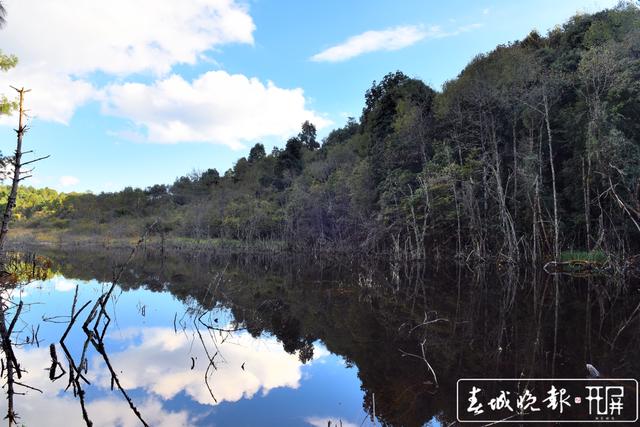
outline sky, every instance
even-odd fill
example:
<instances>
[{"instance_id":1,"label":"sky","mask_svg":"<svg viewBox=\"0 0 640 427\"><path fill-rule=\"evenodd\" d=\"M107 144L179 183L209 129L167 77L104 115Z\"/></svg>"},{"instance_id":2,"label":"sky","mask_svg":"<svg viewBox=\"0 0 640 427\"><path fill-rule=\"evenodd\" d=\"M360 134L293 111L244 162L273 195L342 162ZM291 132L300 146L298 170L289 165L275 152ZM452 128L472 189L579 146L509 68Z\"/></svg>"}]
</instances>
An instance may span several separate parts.
<instances>
[{"instance_id":1,"label":"sky","mask_svg":"<svg viewBox=\"0 0 640 427\"><path fill-rule=\"evenodd\" d=\"M592 12L616 5L617 0L462 1L400 0L301 1L289 0L56 0L4 0L7 24L0 31L0 51L19 56L19 66L0 75L0 94L13 96L10 85L32 89L24 100L29 116L29 130L23 142L35 156L51 155L39 164L26 184L63 191L114 192L128 186L144 188L154 184L169 184L182 175L215 167L222 174L259 141L269 150L297 133L305 119L315 124L321 138L333 128L343 126L349 116L360 117L366 89L389 72L399 70L439 90L446 80L454 78L475 55L493 50L495 46L524 38L533 28L543 33L578 13ZM14 150L17 116L0 116L0 150L7 155Z\"/></svg>"}]
</instances>

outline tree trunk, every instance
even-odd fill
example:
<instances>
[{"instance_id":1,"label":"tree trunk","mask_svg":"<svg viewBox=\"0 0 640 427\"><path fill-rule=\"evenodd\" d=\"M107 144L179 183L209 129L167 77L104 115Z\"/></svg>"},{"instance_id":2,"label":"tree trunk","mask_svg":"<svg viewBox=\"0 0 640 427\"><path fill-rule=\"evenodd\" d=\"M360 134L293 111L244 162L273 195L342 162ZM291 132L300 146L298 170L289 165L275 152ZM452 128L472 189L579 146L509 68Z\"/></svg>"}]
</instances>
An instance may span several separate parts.
<instances>
[{"instance_id":1,"label":"tree trunk","mask_svg":"<svg viewBox=\"0 0 640 427\"><path fill-rule=\"evenodd\" d=\"M0 254L3 254L5 241L7 237L9 224L16 202L18 191L19 183L21 180L20 176L22 163L22 142L23 136L26 130L26 126L23 122L24 114L23 104L24 98L24 94L29 91L23 88L18 90L19 96L19 123L17 131L17 141L14 160L12 161L14 167L11 190L6 205L2 220L2 224L0 230Z\"/></svg>"},{"instance_id":2,"label":"tree trunk","mask_svg":"<svg viewBox=\"0 0 640 427\"><path fill-rule=\"evenodd\" d=\"M549 106L546 90L543 90L544 115L547 132L548 141L549 157L552 179L553 208L554 234L554 260L558 262L560 253L559 246L559 228L558 213L557 200L556 179L554 161L551 126L550 127Z\"/></svg>"}]
</instances>

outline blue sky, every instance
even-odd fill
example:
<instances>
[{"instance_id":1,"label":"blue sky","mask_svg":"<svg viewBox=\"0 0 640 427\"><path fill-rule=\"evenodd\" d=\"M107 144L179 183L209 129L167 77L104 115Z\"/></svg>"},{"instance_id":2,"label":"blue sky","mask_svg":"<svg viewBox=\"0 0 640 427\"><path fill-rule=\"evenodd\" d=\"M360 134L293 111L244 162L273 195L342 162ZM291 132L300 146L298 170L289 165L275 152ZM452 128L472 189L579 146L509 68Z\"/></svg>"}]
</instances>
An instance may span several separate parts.
<instances>
[{"instance_id":1,"label":"blue sky","mask_svg":"<svg viewBox=\"0 0 640 427\"><path fill-rule=\"evenodd\" d=\"M365 90L389 71L400 70L439 89L443 82L456 76L471 58L500 44L523 38L532 28L544 32L580 11L591 12L616 5L613 0L539 0L534 2L484 1L367 0L363 1L185 0L114 0L107 2L76 0L45 2L39 0L5 0L8 24L0 32L0 51L17 54L21 65L0 77L0 93L10 94L9 84L33 88L26 101L33 119L24 143L38 155L52 155L38 165L29 185L67 191L115 191L127 186L144 187L157 183L172 183L178 175L214 167L223 173L256 142L263 142L269 149L296 133L302 120L311 119L319 128L320 137L361 112ZM1 117L0 122L0 148L4 154L12 150L16 117Z\"/></svg>"}]
</instances>

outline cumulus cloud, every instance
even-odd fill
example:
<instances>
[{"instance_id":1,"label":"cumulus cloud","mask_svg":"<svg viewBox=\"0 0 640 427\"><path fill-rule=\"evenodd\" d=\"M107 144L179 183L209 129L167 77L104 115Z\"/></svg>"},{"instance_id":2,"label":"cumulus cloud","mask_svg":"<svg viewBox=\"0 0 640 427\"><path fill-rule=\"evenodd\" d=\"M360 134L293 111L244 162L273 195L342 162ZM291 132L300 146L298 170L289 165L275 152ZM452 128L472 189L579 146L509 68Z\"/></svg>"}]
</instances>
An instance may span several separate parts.
<instances>
[{"instance_id":1,"label":"cumulus cloud","mask_svg":"<svg viewBox=\"0 0 640 427\"><path fill-rule=\"evenodd\" d=\"M30 390L16 402L21 425L41 425L79 427L86 425L81 415L81 410L78 401L70 391L64 392L67 382L63 379L53 382L43 372L51 364L51 360L48 348L34 348L28 349L18 348L17 357L23 367L28 368L24 371L22 381L43 391L41 394ZM139 426L140 422L130 408L127 402L115 393L107 394L109 389L105 386L100 396L93 397L87 404L87 412L96 427L115 426L130 427ZM186 411L172 411L165 409L160 399L156 396L146 396L136 402L139 410L148 424L162 427L185 426L193 425Z\"/></svg>"},{"instance_id":2,"label":"cumulus cloud","mask_svg":"<svg viewBox=\"0 0 640 427\"><path fill-rule=\"evenodd\" d=\"M45 397L33 393L27 398L22 398L18 403L18 407L21 425L80 427L87 426L81 415L79 402L71 396L49 395ZM125 427L134 427L141 426L140 422L130 408L127 402L115 396L101 398L90 401L86 406L87 412L95 427L103 427L118 426ZM176 427L193 425L187 411L179 411L175 412L166 410L162 407L162 402L156 398L151 398L137 404L137 408L143 416L148 425L163 427Z\"/></svg>"},{"instance_id":3,"label":"cumulus cloud","mask_svg":"<svg viewBox=\"0 0 640 427\"><path fill-rule=\"evenodd\" d=\"M125 345L123 351L110 353L110 362L121 374L119 378L124 389L144 391L135 395L134 402L149 425L165 427L194 425L198 414L169 410L165 402L183 393L202 405L215 405L203 381L207 366L207 356L201 346L193 343L193 338L169 328L125 328L108 337ZM273 337L253 338L248 332L241 332L223 342L218 342L217 370L211 371L209 379L218 402L234 402L244 398L251 398L257 394L266 395L273 389L281 387L298 388L303 377L302 365L297 356L285 352L281 344ZM17 401L17 410L24 425L53 425L84 426L78 401L66 387L67 383L64 379L52 382L45 371L51 364L49 348L17 348L17 357L25 371L22 381L43 391L42 395L30 390ZM91 383L87 411L95 426L115 426L132 427L141 424L117 391L111 391L110 374L100 356L94 356L86 376ZM314 362L328 354L327 349L319 345L314 352ZM39 284L47 289L54 287L52 281ZM188 369L194 356L195 365L193 369ZM4 401L0 399L0 410Z\"/></svg>"},{"instance_id":4,"label":"cumulus cloud","mask_svg":"<svg viewBox=\"0 0 640 427\"><path fill-rule=\"evenodd\" d=\"M207 356L201 346L193 344L192 339L169 328L132 328L112 337L122 339L128 344L125 352L110 354L111 362L124 372L121 378L123 386L127 389L141 388L165 399L170 399L183 392L199 403L209 405L215 404L203 380L207 367ZM296 355L285 352L281 344L274 338L253 338L248 332L241 332L217 346L219 354L217 361L218 369L211 373L210 383L215 385L213 391L218 403L225 401L234 402L244 398L250 398L260 391L264 396L271 390L279 387L298 388L302 378L301 363ZM97 383L108 389L110 383L108 373L103 370L98 374ZM326 350L317 347L313 355L316 359L327 354ZM196 360L194 369L188 370L191 356Z\"/></svg>"},{"instance_id":5,"label":"cumulus cloud","mask_svg":"<svg viewBox=\"0 0 640 427\"><path fill-rule=\"evenodd\" d=\"M25 95L25 102L28 107L30 117L64 124L68 124L77 107L94 98L96 94L96 90L93 85L86 81L72 78L68 75L51 70L47 70L37 67L26 65L6 73L0 73L0 89L4 89L10 86L24 87L32 90ZM0 119L0 124L16 126L16 120L13 116L2 115ZM13 91L9 89L9 92L1 91L10 97Z\"/></svg>"},{"instance_id":6,"label":"cumulus cloud","mask_svg":"<svg viewBox=\"0 0 640 427\"><path fill-rule=\"evenodd\" d=\"M59 179L60 185L64 187L70 187L75 185L79 183L79 179L73 176L61 176Z\"/></svg>"},{"instance_id":7,"label":"cumulus cloud","mask_svg":"<svg viewBox=\"0 0 640 427\"><path fill-rule=\"evenodd\" d=\"M44 3L38 0L15 0L6 3L8 21L3 33L3 50L18 55L20 62L18 67L0 75L0 93L7 92L9 84L31 88L27 101L31 116L42 120L68 124L79 107L90 101L101 101L104 113L127 119L135 126L113 133L136 142L178 143L183 142L210 142L240 148L243 142L268 137L285 137L297 131L304 120L311 120L319 129L331 123L307 107L303 90L299 88L281 88L272 83L219 71L206 72L190 82L171 72L176 65L211 62L210 53L221 46L231 43L253 44L254 23L245 6L236 0L114 0L110 2L89 2L85 0L62 0ZM62 187L78 184L71 176L60 179ZM15 117L0 117L0 124L15 126ZM140 82L140 75L152 83L132 83L133 78ZM46 38L41 35L46 27Z\"/></svg>"},{"instance_id":8,"label":"cumulus cloud","mask_svg":"<svg viewBox=\"0 0 640 427\"><path fill-rule=\"evenodd\" d=\"M302 122L309 120L319 128L327 126L331 122L307 107L303 89L286 89L278 87L270 81L265 84L256 78L251 78L238 74L230 74L224 71L210 71L190 82L175 74L151 84L135 83L114 84L106 88L103 107L105 113L131 119L134 124L143 129L149 142L172 143L187 141L218 143L235 148L242 148L242 142L272 136L284 137L297 131Z\"/></svg>"},{"instance_id":9,"label":"cumulus cloud","mask_svg":"<svg viewBox=\"0 0 640 427\"><path fill-rule=\"evenodd\" d=\"M104 76L123 78L134 74L145 73L157 76L167 74L177 64L195 64L211 50L228 43L253 43L254 23L245 7L232 0L184 0L177 2L166 0L114 0L107 2L79 0L63 0L44 2L37 0L14 0L5 3L8 19L2 34L2 50L19 56L19 65L7 73L0 74L0 92L9 91L8 85L23 86L33 89L27 100L32 116L49 121L68 123L76 109L88 101L99 96L100 92L89 80L92 74L97 72ZM14 119L4 117L0 123L14 125Z\"/></svg>"},{"instance_id":10,"label":"cumulus cloud","mask_svg":"<svg viewBox=\"0 0 640 427\"><path fill-rule=\"evenodd\" d=\"M50 279L50 283L52 284L55 291L60 292L67 292L71 291L75 289L77 284L61 275L57 275ZM31 282L36 284L39 282Z\"/></svg>"},{"instance_id":11,"label":"cumulus cloud","mask_svg":"<svg viewBox=\"0 0 640 427\"><path fill-rule=\"evenodd\" d=\"M400 26L378 31L367 31L358 35L348 38L345 42L328 48L312 56L310 60L318 62L337 62L344 61L363 54L378 51L392 51L401 49L412 45L424 39L431 38L440 38L452 36L480 27L482 24L472 24L447 31L439 26L433 26L426 28L422 26L413 25L405 26Z\"/></svg>"},{"instance_id":12,"label":"cumulus cloud","mask_svg":"<svg viewBox=\"0 0 640 427\"><path fill-rule=\"evenodd\" d=\"M81 0L60 0L53 2L43 2L39 0L8 1L6 5L8 20L3 33L3 50L17 54L22 62L32 65L39 64L46 68L73 75L99 71L109 74L127 75L133 73L149 71L156 73L166 73L177 63L194 64L200 55L214 47L229 43L253 43L254 23L245 8L230 0L183 0L179 2L168 0L112 0L108 2L100 2Z\"/></svg>"}]
</instances>

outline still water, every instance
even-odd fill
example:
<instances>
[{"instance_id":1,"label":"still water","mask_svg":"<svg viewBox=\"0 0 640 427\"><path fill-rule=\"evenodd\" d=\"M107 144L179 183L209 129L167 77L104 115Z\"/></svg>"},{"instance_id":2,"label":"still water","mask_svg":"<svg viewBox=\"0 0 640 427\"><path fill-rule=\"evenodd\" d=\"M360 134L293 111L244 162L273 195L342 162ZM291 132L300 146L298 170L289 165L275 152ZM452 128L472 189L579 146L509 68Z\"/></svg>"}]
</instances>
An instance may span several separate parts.
<instances>
[{"instance_id":1,"label":"still water","mask_svg":"<svg viewBox=\"0 0 640 427\"><path fill-rule=\"evenodd\" d=\"M546 274L442 268L423 265L393 266L256 256L167 255L141 250L129 260L129 251L103 250L42 250L38 253L50 260L41 279L11 289L7 319L13 319L19 301L24 303L12 335L16 358L24 371L17 387L13 402L19 425L33 426L114 425L193 426L449 426L456 422L456 380L465 377L546 377L585 378L587 362L609 377L640 377L640 330L637 319L638 289L633 280L563 277L556 282ZM2 400L0 411L7 412L7 400Z\"/></svg>"}]
</instances>

